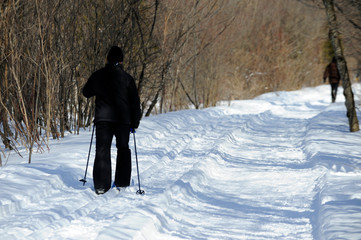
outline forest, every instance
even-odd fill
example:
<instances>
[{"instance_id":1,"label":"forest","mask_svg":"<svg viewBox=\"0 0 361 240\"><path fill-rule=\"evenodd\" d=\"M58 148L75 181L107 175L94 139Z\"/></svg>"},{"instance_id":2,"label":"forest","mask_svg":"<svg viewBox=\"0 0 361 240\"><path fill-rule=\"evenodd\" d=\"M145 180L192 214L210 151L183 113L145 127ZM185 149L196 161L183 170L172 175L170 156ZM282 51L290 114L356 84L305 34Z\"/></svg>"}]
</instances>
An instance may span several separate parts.
<instances>
[{"instance_id":1,"label":"forest","mask_svg":"<svg viewBox=\"0 0 361 240\"><path fill-rule=\"evenodd\" d=\"M111 46L116 45L124 50L124 68L135 78L141 101L143 117L189 108L197 109L215 106L217 102L252 98L269 91L293 90L322 84L322 75L325 67L334 54L331 33L325 10L326 2L334 3L337 20L337 29L342 40L342 50L348 65L349 78L355 82L360 75L361 63L361 2L355 0L165 0L26 0L2 0L0 4L0 140L0 167L6 151L17 151L18 146L23 146L30 152L29 163L32 151L46 151L49 139L65 137L65 133L78 134L80 129L91 125L94 113L94 99L87 100L82 94L82 88L92 72L106 65L106 54Z\"/></svg>"}]
</instances>

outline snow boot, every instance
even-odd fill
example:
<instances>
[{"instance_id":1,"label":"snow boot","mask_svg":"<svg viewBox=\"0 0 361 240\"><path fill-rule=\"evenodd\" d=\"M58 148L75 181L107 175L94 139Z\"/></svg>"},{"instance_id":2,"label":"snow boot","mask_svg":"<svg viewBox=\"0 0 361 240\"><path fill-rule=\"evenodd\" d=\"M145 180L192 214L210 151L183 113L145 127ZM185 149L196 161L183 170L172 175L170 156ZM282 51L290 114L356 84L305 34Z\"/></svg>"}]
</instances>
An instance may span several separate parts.
<instances>
[{"instance_id":1,"label":"snow boot","mask_svg":"<svg viewBox=\"0 0 361 240\"><path fill-rule=\"evenodd\" d=\"M95 189L96 194L99 195L103 194L107 191L105 189L101 188L97 189Z\"/></svg>"}]
</instances>

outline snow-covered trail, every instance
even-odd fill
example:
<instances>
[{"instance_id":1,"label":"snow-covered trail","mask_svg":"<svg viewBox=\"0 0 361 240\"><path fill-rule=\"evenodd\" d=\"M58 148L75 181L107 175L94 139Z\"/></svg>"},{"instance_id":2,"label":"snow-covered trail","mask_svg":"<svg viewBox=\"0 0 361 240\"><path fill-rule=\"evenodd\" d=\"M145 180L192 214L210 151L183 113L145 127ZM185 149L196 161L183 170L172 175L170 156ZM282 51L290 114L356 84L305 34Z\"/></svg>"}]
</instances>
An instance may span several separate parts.
<instances>
[{"instance_id":1,"label":"snow-covered trail","mask_svg":"<svg viewBox=\"0 0 361 240\"><path fill-rule=\"evenodd\" d=\"M339 103L329 104L329 86L321 86L293 92L282 92L266 94L252 100L231 102L231 104L202 110L190 110L175 112L143 119L136 135L142 189L147 193L143 196L135 195L138 185L135 162L133 166L133 185L123 193L113 189L100 197L93 192L91 159L87 184L83 187L79 179L83 177L91 131L83 132L78 136L68 136L64 139L52 142L50 153L34 155L32 165L21 163L16 157L10 158L8 166L0 169L0 239L310 239L361 239L361 150L356 144L360 139L360 133L349 133L342 95L338 95ZM131 150L135 149L131 138ZM114 146L113 159L116 151Z\"/></svg>"}]
</instances>

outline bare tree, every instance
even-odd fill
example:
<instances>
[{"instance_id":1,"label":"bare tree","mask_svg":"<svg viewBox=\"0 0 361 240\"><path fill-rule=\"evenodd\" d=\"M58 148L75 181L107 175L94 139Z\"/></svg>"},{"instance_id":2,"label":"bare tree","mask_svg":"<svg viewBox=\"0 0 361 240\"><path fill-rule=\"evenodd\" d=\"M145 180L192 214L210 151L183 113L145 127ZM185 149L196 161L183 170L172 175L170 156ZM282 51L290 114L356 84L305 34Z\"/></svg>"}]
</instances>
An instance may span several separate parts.
<instances>
[{"instance_id":1,"label":"bare tree","mask_svg":"<svg viewBox=\"0 0 361 240\"><path fill-rule=\"evenodd\" d=\"M344 95L346 100L345 103L347 110L347 115L349 122L350 131L354 132L359 130L359 125L357 116L355 108L354 97L351 86L351 83L348 70L346 61L343 52L341 39L339 34L335 11L334 8L334 0L323 0L329 25L330 35L331 40L333 48L337 62L337 66L339 70L344 90Z\"/></svg>"},{"instance_id":2,"label":"bare tree","mask_svg":"<svg viewBox=\"0 0 361 240\"><path fill-rule=\"evenodd\" d=\"M345 56L351 58L355 59L357 63L354 69L349 69L354 71L356 76L361 74L361 29L361 2L354 0L342 0L335 2L335 8L339 13L339 17L338 19L339 25L342 30L343 40L345 52Z\"/></svg>"},{"instance_id":3,"label":"bare tree","mask_svg":"<svg viewBox=\"0 0 361 240\"><path fill-rule=\"evenodd\" d=\"M158 0L150 1L143 0L139 1L115 0L105 2L100 0L80 1L70 1L58 0L54 1L36 0L24 1L8 0L0 3L0 87L0 136L5 148L16 150L17 144L23 144L30 151L29 162L31 162L31 152L38 150L43 151L43 146L47 144L49 138L63 137L66 130L79 134L79 129L90 123L93 115L94 102L85 100L80 92L86 80L93 71L103 65L107 50L112 45L119 45L124 48L127 55L126 68L136 76L140 90L146 76L145 71L153 72L147 69L151 54L156 48L152 38Z\"/></svg>"}]
</instances>

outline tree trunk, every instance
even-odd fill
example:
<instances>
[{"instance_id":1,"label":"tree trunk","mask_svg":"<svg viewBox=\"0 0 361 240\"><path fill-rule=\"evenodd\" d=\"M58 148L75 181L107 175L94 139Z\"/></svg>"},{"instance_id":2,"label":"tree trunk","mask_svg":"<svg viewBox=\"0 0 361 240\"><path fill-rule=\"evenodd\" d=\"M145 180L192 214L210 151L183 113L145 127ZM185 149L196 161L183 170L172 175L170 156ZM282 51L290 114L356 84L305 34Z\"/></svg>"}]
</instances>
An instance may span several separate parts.
<instances>
[{"instance_id":1,"label":"tree trunk","mask_svg":"<svg viewBox=\"0 0 361 240\"><path fill-rule=\"evenodd\" d=\"M356 113L355 107L354 96L352 91L351 84L346 61L344 57L341 40L338 30L336 15L334 9L334 0L323 0L326 11L329 27L330 32L330 36L332 43L333 48L337 62L337 66L339 70L341 76L342 84L344 89L345 103L347 110L347 116L349 120L350 131L354 132L359 130L359 126L358 119Z\"/></svg>"}]
</instances>

